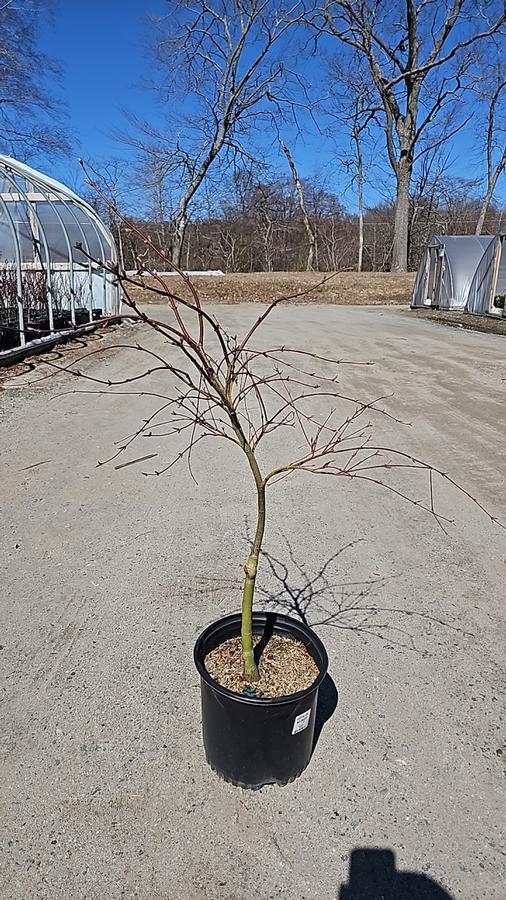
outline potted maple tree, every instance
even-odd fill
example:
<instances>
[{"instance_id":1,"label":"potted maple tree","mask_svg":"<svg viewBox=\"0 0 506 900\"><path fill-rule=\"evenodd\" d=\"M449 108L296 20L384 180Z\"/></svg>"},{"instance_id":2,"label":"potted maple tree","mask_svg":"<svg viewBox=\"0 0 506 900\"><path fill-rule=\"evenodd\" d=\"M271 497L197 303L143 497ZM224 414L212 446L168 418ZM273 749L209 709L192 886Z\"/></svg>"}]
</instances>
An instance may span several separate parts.
<instances>
[{"instance_id":1,"label":"potted maple tree","mask_svg":"<svg viewBox=\"0 0 506 900\"><path fill-rule=\"evenodd\" d=\"M245 564L241 611L221 618L204 630L195 644L194 657L201 682L203 735L207 761L218 774L234 784L255 789L267 783L285 784L302 773L311 756L319 687L327 673L328 657L320 639L307 624L285 615L254 610L255 587L266 522L268 490L281 479L300 472L365 481L387 488L441 520L433 505L433 479L436 475L459 488L447 474L401 450L373 444L369 414L394 417L377 405L383 398L367 402L341 393L337 383L337 369L347 365L368 365L372 363L327 358L306 350L282 346L270 347L257 343L263 326L281 301L289 302L290 296L275 298L261 313L242 337L231 335L203 306L194 283L133 223L125 221L126 225L180 278L164 278L152 269L149 280L140 276L147 271L143 259L136 274L128 274L115 263L105 263L120 283L130 316L161 334L169 350L157 352L138 343L130 345L149 360L148 368L141 374L115 382L105 381L94 392L102 393L110 388L160 372L170 377L173 387L169 396L164 391L160 407L125 441L111 459L123 452L139 437L156 434L156 422L171 423L168 433L180 441L189 436L177 454L164 468L150 474L161 476L179 460L186 458L190 469L192 452L203 439L216 438L230 442L242 455L249 473L256 506L256 528ZM258 453L265 440L281 429L291 429L294 452L266 471ZM385 475L398 467L427 474L427 502L411 498L400 486L389 483ZM154 319L135 298L139 287L167 306L163 320ZM86 379L81 365L77 374Z\"/></svg>"}]
</instances>

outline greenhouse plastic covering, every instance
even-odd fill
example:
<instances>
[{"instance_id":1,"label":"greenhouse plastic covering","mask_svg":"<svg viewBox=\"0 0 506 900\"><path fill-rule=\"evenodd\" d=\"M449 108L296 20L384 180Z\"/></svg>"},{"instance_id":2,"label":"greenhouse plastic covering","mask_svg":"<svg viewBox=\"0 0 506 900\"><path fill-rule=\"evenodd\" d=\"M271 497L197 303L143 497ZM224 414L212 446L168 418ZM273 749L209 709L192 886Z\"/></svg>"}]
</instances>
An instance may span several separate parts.
<instances>
[{"instance_id":1,"label":"greenhouse plastic covering","mask_svg":"<svg viewBox=\"0 0 506 900\"><path fill-rule=\"evenodd\" d=\"M475 236L439 235L432 239L424 255L417 274L411 302L411 307L436 306L442 309L452 309L465 310L471 285L480 262L490 243L494 240L493 236Z\"/></svg>"},{"instance_id":2,"label":"greenhouse plastic covering","mask_svg":"<svg viewBox=\"0 0 506 900\"><path fill-rule=\"evenodd\" d=\"M111 233L91 206L62 184L11 158L0 155L0 334L0 351L8 346L22 345L43 335L119 313L120 291L106 263L117 261L116 249Z\"/></svg>"},{"instance_id":3,"label":"greenhouse plastic covering","mask_svg":"<svg viewBox=\"0 0 506 900\"><path fill-rule=\"evenodd\" d=\"M504 306L500 308L495 306L495 300L498 295L503 297L506 293L506 235L500 233L492 241L483 255L472 282L466 306L466 311L480 315L492 315L499 316L504 315Z\"/></svg>"}]
</instances>

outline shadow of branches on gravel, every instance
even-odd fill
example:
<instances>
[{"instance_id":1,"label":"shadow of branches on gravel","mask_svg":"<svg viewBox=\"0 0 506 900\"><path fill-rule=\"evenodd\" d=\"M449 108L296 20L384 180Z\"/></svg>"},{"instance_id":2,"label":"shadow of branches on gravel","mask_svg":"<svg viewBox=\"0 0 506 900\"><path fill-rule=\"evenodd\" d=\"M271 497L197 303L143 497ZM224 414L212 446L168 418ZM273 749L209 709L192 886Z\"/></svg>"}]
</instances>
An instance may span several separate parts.
<instances>
[{"instance_id":1,"label":"shadow of branches on gravel","mask_svg":"<svg viewBox=\"0 0 506 900\"><path fill-rule=\"evenodd\" d=\"M372 637L382 641L390 647L419 653L423 656L431 656L431 651L417 647L416 638L422 629L435 626L468 636L473 636L460 628L426 612L404 608L380 605L380 598L388 584L399 575L375 576L363 581L344 581L338 569L343 555L365 540L359 539L348 543L339 548L316 570L310 570L298 557L286 536L282 535L287 551L284 559L264 549L261 556L268 566L270 577L268 586L257 585L257 591L267 605L299 618L312 628L327 626L346 630L365 641Z\"/></svg>"}]
</instances>

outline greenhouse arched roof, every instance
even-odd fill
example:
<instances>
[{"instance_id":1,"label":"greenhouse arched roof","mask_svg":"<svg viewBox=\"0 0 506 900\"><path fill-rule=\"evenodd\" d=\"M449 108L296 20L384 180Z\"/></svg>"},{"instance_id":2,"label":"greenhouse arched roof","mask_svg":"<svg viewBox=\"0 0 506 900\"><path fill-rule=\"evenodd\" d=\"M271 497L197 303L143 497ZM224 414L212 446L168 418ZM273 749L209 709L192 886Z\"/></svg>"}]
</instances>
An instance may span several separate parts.
<instances>
[{"instance_id":1,"label":"greenhouse arched roof","mask_svg":"<svg viewBox=\"0 0 506 900\"><path fill-rule=\"evenodd\" d=\"M0 155L0 351L10 339L10 345L23 344L42 335L119 312L120 292L115 280L105 263L118 260L113 237L94 209L74 192L59 182L10 157Z\"/></svg>"}]
</instances>

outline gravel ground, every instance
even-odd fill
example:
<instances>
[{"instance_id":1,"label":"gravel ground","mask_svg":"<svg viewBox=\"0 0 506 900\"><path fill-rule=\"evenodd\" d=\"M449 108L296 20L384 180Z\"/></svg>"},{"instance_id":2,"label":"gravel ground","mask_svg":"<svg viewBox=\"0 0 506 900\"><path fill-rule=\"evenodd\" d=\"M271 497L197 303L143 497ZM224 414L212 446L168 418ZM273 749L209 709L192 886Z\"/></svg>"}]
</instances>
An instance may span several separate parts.
<instances>
[{"instance_id":1,"label":"gravel ground","mask_svg":"<svg viewBox=\"0 0 506 900\"><path fill-rule=\"evenodd\" d=\"M157 458L119 469L96 465L154 409L155 398L68 393L84 385L66 374L29 386L46 371L42 363L29 375L9 374L0 390L3 506L2 644L1 900L271 900L391 900L504 900L505 868L504 841L504 630L505 534L460 495L441 484L435 490L439 508L456 521L444 531L418 509L373 486L302 477L284 480L269 494L269 520L259 602L305 603L310 622L333 621L316 627L327 647L339 703L323 726L310 766L295 783L250 794L221 782L205 764L201 742L198 681L191 657L194 640L207 622L239 607L240 566L253 522L253 496L243 460L225 445L194 452L196 486L183 466L163 478L142 476L179 448L159 440L142 442L123 461L156 452ZM311 348L325 355L375 360L375 367L342 369L341 388L368 398L390 394L385 406L411 428L377 417L377 437L434 462L460 480L485 505L506 521L505 468L504 343L502 337L440 328L387 308L301 306L278 309L269 328L268 342ZM91 345L113 348L88 360L87 373L110 379L139 372L139 355L118 347L127 340L159 348L159 337L126 325ZM216 310L234 331L244 329L258 310L241 304ZM162 387L159 373L150 376L150 391ZM79 351L73 347L63 358L75 359Z\"/></svg>"}]
</instances>

